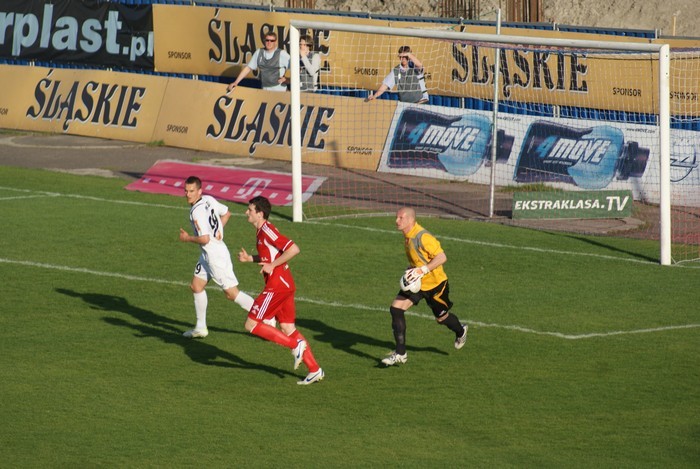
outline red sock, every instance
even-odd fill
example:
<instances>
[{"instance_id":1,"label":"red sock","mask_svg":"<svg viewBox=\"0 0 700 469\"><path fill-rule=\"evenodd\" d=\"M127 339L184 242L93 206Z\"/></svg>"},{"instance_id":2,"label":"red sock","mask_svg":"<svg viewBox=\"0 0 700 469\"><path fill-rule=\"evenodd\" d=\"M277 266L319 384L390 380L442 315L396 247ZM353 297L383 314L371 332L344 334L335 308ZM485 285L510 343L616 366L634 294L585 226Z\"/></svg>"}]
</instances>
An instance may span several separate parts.
<instances>
[{"instance_id":1,"label":"red sock","mask_svg":"<svg viewBox=\"0 0 700 469\"><path fill-rule=\"evenodd\" d=\"M290 349L294 349L297 345L297 341L291 337L286 335L276 328L260 322L251 331L251 333L266 340L274 342Z\"/></svg>"},{"instance_id":2,"label":"red sock","mask_svg":"<svg viewBox=\"0 0 700 469\"><path fill-rule=\"evenodd\" d=\"M309 343L301 333L297 330L289 336L293 339L295 343L300 339L306 341L307 346L304 353L303 357L303 361L306 366L311 373L318 371L320 367L316 361L312 351Z\"/></svg>"}]
</instances>

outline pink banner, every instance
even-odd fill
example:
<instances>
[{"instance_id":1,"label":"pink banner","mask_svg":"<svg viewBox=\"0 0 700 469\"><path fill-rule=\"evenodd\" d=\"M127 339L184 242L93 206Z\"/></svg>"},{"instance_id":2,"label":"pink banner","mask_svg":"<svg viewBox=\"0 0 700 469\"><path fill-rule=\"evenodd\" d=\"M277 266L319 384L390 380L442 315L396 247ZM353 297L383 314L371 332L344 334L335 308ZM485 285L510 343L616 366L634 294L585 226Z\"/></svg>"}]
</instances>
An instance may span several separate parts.
<instances>
[{"instance_id":1,"label":"pink banner","mask_svg":"<svg viewBox=\"0 0 700 469\"><path fill-rule=\"evenodd\" d=\"M159 161L154 165L138 180L128 185L125 189L136 191L183 196L185 180L190 176L197 176L202 180L203 192L213 196L218 199L237 202L245 204L252 198L256 196L263 196L269 199L271 204L279 206L292 205L292 179L291 174L277 172L195 164L166 160ZM303 202L307 200L318 188L326 178L319 177L302 176L302 183Z\"/></svg>"}]
</instances>

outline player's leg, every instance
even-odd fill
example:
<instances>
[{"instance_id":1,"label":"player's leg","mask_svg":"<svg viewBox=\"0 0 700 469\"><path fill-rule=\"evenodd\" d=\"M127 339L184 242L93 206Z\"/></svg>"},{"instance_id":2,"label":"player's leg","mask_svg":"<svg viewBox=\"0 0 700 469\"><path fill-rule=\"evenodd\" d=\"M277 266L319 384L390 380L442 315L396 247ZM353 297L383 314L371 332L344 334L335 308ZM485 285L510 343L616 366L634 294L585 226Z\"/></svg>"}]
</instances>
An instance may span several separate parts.
<instances>
[{"instance_id":1,"label":"player's leg","mask_svg":"<svg viewBox=\"0 0 700 469\"><path fill-rule=\"evenodd\" d=\"M208 332L206 318L207 314L208 300L207 294L205 289L207 282L207 274L199 262L195 269L195 273L190 284L190 288L193 293L196 321L194 329L184 332L183 336L190 338L202 338L207 336Z\"/></svg>"},{"instance_id":2,"label":"player's leg","mask_svg":"<svg viewBox=\"0 0 700 469\"><path fill-rule=\"evenodd\" d=\"M254 301L252 297L244 292L240 291L236 286L223 290L228 300L234 301L237 304L247 312L252 308Z\"/></svg>"},{"instance_id":3,"label":"player's leg","mask_svg":"<svg viewBox=\"0 0 700 469\"><path fill-rule=\"evenodd\" d=\"M460 349L466 344L468 326L462 323L456 315L450 312L450 310L453 304L449 298L449 285L447 279L430 292L431 296L426 300L434 315L438 323L443 325L455 333L455 348Z\"/></svg>"},{"instance_id":4,"label":"player's leg","mask_svg":"<svg viewBox=\"0 0 700 469\"><path fill-rule=\"evenodd\" d=\"M283 333L281 330L262 322L263 320L275 317L275 313L279 304L284 301L285 293L280 293L269 291L263 291L254 301L253 305L246 319L245 326L246 330L254 335L294 350L298 345L296 341Z\"/></svg>"},{"instance_id":5,"label":"player's leg","mask_svg":"<svg viewBox=\"0 0 700 469\"><path fill-rule=\"evenodd\" d=\"M295 303L293 295L285 300L280 306L276 314L279 321L281 331L297 342L304 341L306 346L301 357L310 374L316 374L320 368L311 349L310 344L296 327L295 324L296 318ZM295 358L295 366L297 364Z\"/></svg>"},{"instance_id":6,"label":"player's leg","mask_svg":"<svg viewBox=\"0 0 700 469\"><path fill-rule=\"evenodd\" d=\"M325 375L324 371L318 364L307 340L295 326L296 316L294 298L292 294L280 307L277 311L277 317L280 322L280 327L282 331L297 342L298 346L292 352L294 356L294 369L297 369L301 361L303 361L308 370L307 376L296 383L300 385L309 385L324 379Z\"/></svg>"},{"instance_id":7,"label":"player's leg","mask_svg":"<svg viewBox=\"0 0 700 469\"><path fill-rule=\"evenodd\" d=\"M227 298L237 304L247 312L253 307L253 298L249 295L239 290L238 287L239 283L233 269L233 265L229 255L225 256L219 256L214 260L209 263L209 268L211 275L211 279L222 288Z\"/></svg>"},{"instance_id":8,"label":"player's leg","mask_svg":"<svg viewBox=\"0 0 700 469\"><path fill-rule=\"evenodd\" d=\"M395 341L395 348L394 352L382 360L385 365L389 366L402 363L406 363L407 359L406 344L406 326L405 313L411 306L419 301L419 297L415 302L409 297L410 293L400 292L390 306L390 311L392 322L392 329Z\"/></svg>"},{"instance_id":9,"label":"player's leg","mask_svg":"<svg viewBox=\"0 0 700 469\"><path fill-rule=\"evenodd\" d=\"M294 329L292 333L287 335L298 342L302 341L306 342L305 350L302 356L303 362L310 372L316 372L320 368L311 349L311 347L308 341L299 331L298 329ZM280 327L284 326L280 322Z\"/></svg>"}]
</instances>

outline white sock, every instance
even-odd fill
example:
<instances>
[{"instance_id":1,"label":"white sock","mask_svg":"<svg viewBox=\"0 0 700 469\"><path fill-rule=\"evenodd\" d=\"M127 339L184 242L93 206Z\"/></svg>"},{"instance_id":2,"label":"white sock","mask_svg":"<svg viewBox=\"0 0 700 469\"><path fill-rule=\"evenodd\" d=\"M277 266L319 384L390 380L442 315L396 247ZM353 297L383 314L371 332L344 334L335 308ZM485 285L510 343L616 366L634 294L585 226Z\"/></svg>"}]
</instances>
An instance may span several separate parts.
<instances>
[{"instance_id":1,"label":"white sock","mask_svg":"<svg viewBox=\"0 0 700 469\"><path fill-rule=\"evenodd\" d=\"M207 311L208 299L206 292L207 291L203 291L199 293L194 293L194 299L196 318L196 329L207 329L206 320L206 315Z\"/></svg>"},{"instance_id":2,"label":"white sock","mask_svg":"<svg viewBox=\"0 0 700 469\"><path fill-rule=\"evenodd\" d=\"M252 307L254 302L253 298L249 295L239 290L239 294L235 298L234 302L243 308L248 313Z\"/></svg>"}]
</instances>

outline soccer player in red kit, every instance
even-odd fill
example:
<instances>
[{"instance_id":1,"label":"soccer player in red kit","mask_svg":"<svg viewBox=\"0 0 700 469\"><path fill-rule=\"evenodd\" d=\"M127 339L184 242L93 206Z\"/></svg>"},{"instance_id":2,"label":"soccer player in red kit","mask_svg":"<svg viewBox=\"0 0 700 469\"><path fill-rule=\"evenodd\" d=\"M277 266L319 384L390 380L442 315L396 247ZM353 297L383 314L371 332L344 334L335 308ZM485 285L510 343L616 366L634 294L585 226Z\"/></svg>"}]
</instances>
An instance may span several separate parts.
<instances>
[{"instance_id":1,"label":"soccer player in red kit","mask_svg":"<svg viewBox=\"0 0 700 469\"><path fill-rule=\"evenodd\" d=\"M245 322L246 330L259 337L289 348L294 356L294 369L297 369L303 360L310 373L296 384L307 385L322 380L325 374L316 361L308 343L295 326L295 306L294 295L296 290L294 280L287 262L300 252L299 247L293 241L282 235L274 225L268 221L271 210L271 204L267 198L259 196L250 200L246 214L248 221L257 229L257 255L250 255L242 248L238 256L239 262L255 262L259 264L265 281L264 291L255 299ZM276 317L280 326L280 330L262 322Z\"/></svg>"}]
</instances>

